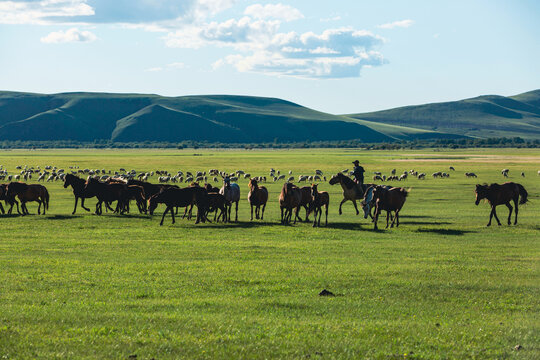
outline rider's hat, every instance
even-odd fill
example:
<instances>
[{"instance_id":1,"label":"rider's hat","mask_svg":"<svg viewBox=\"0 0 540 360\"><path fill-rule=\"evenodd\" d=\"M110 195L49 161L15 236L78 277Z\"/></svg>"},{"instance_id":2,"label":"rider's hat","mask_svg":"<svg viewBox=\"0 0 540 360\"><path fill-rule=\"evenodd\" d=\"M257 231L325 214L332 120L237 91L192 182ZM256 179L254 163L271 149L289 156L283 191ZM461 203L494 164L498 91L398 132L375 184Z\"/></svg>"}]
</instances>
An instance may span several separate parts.
<instances>
[{"instance_id":1,"label":"rider's hat","mask_svg":"<svg viewBox=\"0 0 540 360\"><path fill-rule=\"evenodd\" d=\"M357 160L353 161L353 164L359 164L359 162L360 161Z\"/></svg>"}]
</instances>

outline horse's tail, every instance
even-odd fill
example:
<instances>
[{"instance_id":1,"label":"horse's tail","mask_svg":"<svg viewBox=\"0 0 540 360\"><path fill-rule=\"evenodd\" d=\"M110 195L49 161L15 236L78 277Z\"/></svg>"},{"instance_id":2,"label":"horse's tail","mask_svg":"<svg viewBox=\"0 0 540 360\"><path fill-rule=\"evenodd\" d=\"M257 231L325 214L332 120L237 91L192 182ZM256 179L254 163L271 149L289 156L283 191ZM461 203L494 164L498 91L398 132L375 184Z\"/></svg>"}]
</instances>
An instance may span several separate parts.
<instances>
[{"instance_id":1,"label":"horse's tail","mask_svg":"<svg viewBox=\"0 0 540 360\"><path fill-rule=\"evenodd\" d=\"M50 199L48 191L46 187L43 187L44 191L43 197L44 199L44 208L48 210L49 208L49 199Z\"/></svg>"},{"instance_id":2,"label":"horse's tail","mask_svg":"<svg viewBox=\"0 0 540 360\"><path fill-rule=\"evenodd\" d=\"M524 204L528 201L527 196L528 198L528 194L524 187L520 184L516 184L518 188L520 197L521 197L519 204Z\"/></svg>"}]
</instances>

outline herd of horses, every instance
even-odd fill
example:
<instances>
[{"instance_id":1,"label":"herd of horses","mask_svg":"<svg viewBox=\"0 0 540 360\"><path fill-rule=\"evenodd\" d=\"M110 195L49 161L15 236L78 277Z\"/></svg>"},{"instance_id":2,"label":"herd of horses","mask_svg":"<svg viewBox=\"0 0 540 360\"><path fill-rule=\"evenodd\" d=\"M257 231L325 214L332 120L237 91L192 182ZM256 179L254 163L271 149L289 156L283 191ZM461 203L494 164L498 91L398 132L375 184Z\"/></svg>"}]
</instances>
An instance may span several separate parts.
<instances>
[{"instance_id":1,"label":"herd of horses","mask_svg":"<svg viewBox=\"0 0 540 360\"><path fill-rule=\"evenodd\" d=\"M197 208L196 223L210 221L209 215L214 212L214 221L231 222L232 208L235 207L235 221L238 222L238 206L240 199L240 187L228 177L224 177L222 188L216 188L209 184L202 186L195 182L184 188L168 184L154 184L144 181L133 179L128 180L111 178L104 182L91 175L85 180L73 174L65 174L63 188L71 187L75 198L75 203L72 214L76 213L78 202L85 211L91 211L85 204L85 199L96 197L95 214L99 215L103 214L103 210L121 214L129 212L130 202L134 200L140 213L153 215L159 203L166 205L159 225L163 225L166 215L170 213L173 225L179 208L185 208L183 217L191 218L193 207ZM376 230L379 215L386 210L386 227L399 226L399 214L407 198L408 192L406 188L372 184L358 184L340 171L329 180L330 185L340 184L343 191L343 198L339 206L339 214L342 215L342 204L351 200L358 216L357 200L361 203L365 218L371 217ZM328 211L330 199L328 192L318 190L318 185L299 187L290 182L285 182L278 198L281 212L281 224L295 223L302 220L299 213L301 208L305 208L305 221L308 222L310 214L314 214L313 227L320 226L323 209L325 213L325 225L328 225ZM484 198L492 205L488 226L490 226L493 217L501 225L496 213L496 206L505 205L509 208L508 224L511 224L512 211L515 207L515 217L514 224L517 224L518 206L526 203L528 194L524 187L517 183L507 182L503 184L476 185L476 206ZM45 186L38 184L26 184L19 181L0 185L0 200L4 200L9 207L8 214L12 214L14 205L21 216L30 214L25 203L33 201L38 202L38 214L45 213L49 206L49 194ZM251 219L263 220L269 193L265 186L259 185L257 179L251 178L248 184L249 188L248 201L251 207ZM0 212L6 212L0 202ZM116 201L116 208L111 207Z\"/></svg>"}]
</instances>

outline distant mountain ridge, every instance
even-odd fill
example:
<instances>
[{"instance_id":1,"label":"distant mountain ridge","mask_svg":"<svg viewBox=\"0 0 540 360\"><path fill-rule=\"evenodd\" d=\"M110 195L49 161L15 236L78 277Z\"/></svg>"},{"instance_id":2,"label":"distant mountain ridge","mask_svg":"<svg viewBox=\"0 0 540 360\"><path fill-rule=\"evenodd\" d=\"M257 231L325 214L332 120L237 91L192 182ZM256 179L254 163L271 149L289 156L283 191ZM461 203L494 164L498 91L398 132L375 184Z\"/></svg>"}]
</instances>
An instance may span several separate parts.
<instances>
[{"instance_id":1,"label":"distant mountain ridge","mask_svg":"<svg viewBox=\"0 0 540 360\"><path fill-rule=\"evenodd\" d=\"M466 136L483 138L492 137L519 137L531 139L540 139L540 134L540 89L513 96L507 97L495 95L488 95L457 101L403 107L368 113L346 115L353 118L389 125L397 125L435 131L452 133Z\"/></svg>"},{"instance_id":2,"label":"distant mountain ridge","mask_svg":"<svg viewBox=\"0 0 540 360\"><path fill-rule=\"evenodd\" d=\"M335 115L316 111L288 101L275 98L221 95L170 97L140 94L86 93L41 94L0 91L0 140L33 140L37 141L68 140L82 141L109 140L124 142L158 141L177 142L188 140L231 143L289 142L350 140L355 139L371 143L401 140L502 136L540 137L540 90L509 97L486 96L454 102L406 107L365 114Z\"/></svg>"}]
</instances>

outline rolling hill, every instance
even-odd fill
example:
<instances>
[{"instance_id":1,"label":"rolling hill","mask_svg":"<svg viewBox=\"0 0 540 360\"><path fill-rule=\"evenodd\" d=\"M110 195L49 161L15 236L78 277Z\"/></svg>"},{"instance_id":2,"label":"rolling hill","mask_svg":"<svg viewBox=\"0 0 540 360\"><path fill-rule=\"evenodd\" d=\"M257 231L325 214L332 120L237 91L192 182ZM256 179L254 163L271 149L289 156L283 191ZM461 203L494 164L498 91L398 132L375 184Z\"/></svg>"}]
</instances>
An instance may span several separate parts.
<instances>
[{"instance_id":1,"label":"rolling hill","mask_svg":"<svg viewBox=\"0 0 540 360\"><path fill-rule=\"evenodd\" d=\"M428 104L415 106L409 106L369 113L345 115L349 117L387 125L396 125L440 132L458 134L466 136L483 138L492 137L520 137L530 139L540 139L540 89L525 93L508 97L493 95L482 96L458 101Z\"/></svg>"},{"instance_id":2,"label":"rolling hill","mask_svg":"<svg viewBox=\"0 0 540 360\"><path fill-rule=\"evenodd\" d=\"M123 142L158 141L176 142L187 140L234 143L286 142L347 140L358 139L364 142L378 142L400 140L502 136L540 137L540 90L511 97L487 96L455 102L406 107L366 114L336 115L316 111L291 102L275 98L217 95L173 97L137 94L83 93L38 94L0 91L0 140L31 140L38 141L69 140L82 141L109 140Z\"/></svg>"}]
</instances>

